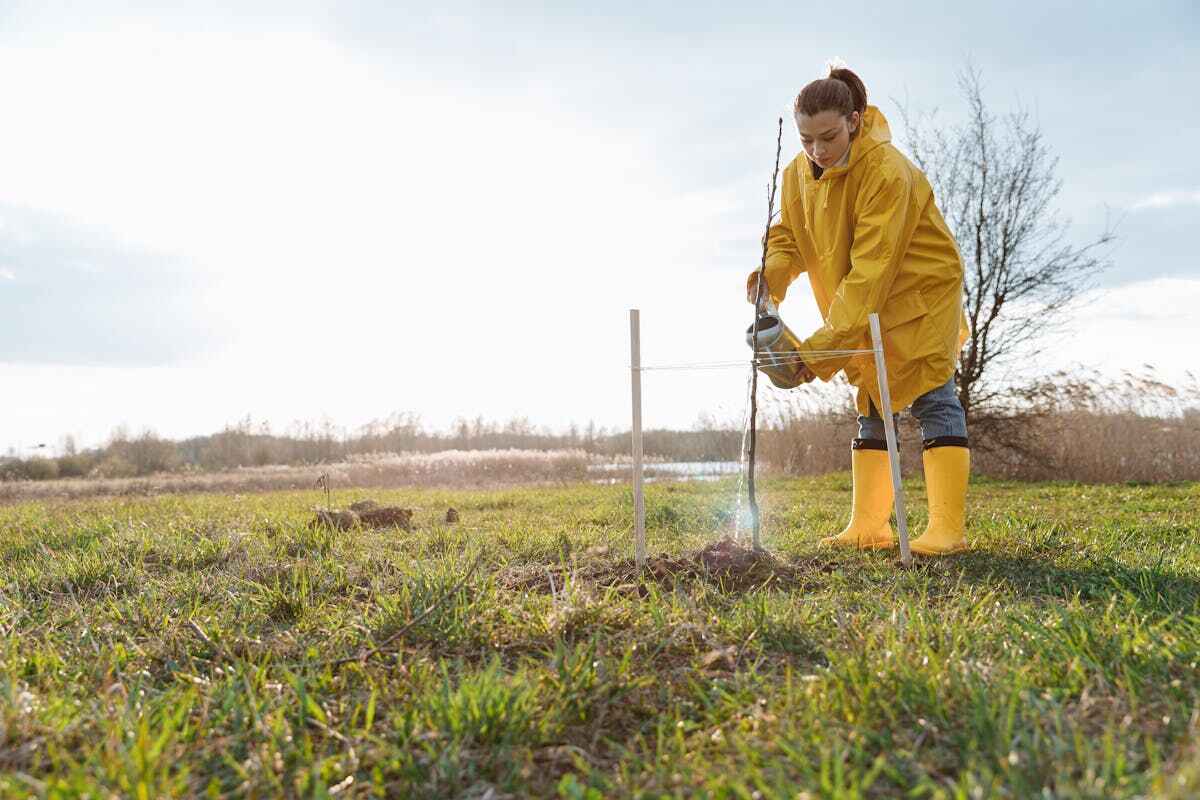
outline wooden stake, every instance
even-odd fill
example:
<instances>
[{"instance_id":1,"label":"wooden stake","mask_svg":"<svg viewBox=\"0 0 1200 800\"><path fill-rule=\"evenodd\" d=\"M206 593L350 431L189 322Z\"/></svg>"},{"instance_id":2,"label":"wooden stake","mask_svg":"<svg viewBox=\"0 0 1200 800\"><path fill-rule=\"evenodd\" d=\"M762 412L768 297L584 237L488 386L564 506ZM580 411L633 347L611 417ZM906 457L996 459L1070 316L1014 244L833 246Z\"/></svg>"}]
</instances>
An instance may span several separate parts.
<instances>
[{"instance_id":1,"label":"wooden stake","mask_svg":"<svg viewBox=\"0 0 1200 800\"><path fill-rule=\"evenodd\" d=\"M877 313L868 315L873 345L875 364L877 372L879 393L882 405L880 412L883 419L894 490L895 511L899 536L902 563L908 565L911 561L911 554L909 546L903 489L901 483L901 474L896 433L891 408L891 402L881 332Z\"/></svg>"},{"instance_id":2,"label":"wooden stake","mask_svg":"<svg viewBox=\"0 0 1200 800\"><path fill-rule=\"evenodd\" d=\"M633 487L635 511L635 559L638 567L644 567L647 559L645 535L645 514L643 484L643 456L641 404L640 324L639 309L630 309L631 357Z\"/></svg>"}]
</instances>

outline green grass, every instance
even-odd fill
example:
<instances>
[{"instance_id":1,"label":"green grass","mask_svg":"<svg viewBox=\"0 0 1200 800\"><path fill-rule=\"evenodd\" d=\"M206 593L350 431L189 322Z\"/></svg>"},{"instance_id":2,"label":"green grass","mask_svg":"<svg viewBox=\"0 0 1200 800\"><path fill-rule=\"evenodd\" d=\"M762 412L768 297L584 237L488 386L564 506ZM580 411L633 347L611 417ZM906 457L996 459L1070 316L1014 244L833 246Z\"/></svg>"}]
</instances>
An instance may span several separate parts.
<instances>
[{"instance_id":1,"label":"green grass","mask_svg":"<svg viewBox=\"0 0 1200 800\"><path fill-rule=\"evenodd\" d=\"M814 543L843 524L849 508L849 477L764 482L766 544L799 572L749 589L705 579L591 581L590 572L632 554L629 489L598 486L467 492L338 492L339 505L364 497L417 507L417 530L333 533L305 527L318 493L113 499L0 507L0 796L606 797L1192 797L1200 793L1200 677L1200 487L974 483L970 494L970 553L901 570L894 553L826 553ZM712 540L731 518L732 482L650 485L646 504L651 552L681 553ZM515 573L539 578L549 568L556 588L511 588ZM924 525L924 488L910 485L912 527ZM363 662L331 663L383 644L382 651ZM439 521L451 504L463 514L456 526Z\"/></svg>"}]
</instances>

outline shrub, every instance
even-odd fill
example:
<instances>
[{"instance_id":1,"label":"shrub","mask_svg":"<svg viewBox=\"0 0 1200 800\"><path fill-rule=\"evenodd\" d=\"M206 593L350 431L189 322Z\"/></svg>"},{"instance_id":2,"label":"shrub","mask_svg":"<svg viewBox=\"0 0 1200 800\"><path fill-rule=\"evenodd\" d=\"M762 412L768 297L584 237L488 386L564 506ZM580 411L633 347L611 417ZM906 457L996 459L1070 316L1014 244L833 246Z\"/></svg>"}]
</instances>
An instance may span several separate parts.
<instances>
[{"instance_id":1,"label":"shrub","mask_svg":"<svg viewBox=\"0 0 1200 800\"><path fill-rule=\"evenodd\" d=\"M62 478L75 478L84 477L89 473L91 466L91 460L83 455L66 455L57 459L58 472L58 476Z\"/></svg>"},{"instance_id":2,"label":"shrub","mask_svg":"<svg viewBox=\"0 0 1200 800\"><path fill-rule=\"evenodd\" d=\"M162 439L151 431L146 430L136 438L115 442L109 446L109 455L118 457L131 464L135 474L139 476L171 471L181 465L181 458L176 443Z\"/></svg>"},{"instance_id":3,"label":"shrub","mask_svg":"<svg viewBox=\"0 0 1200 800\"><path fill-rule=\"evenodd\" d=\"M100 461L90 472L89 477L104 478L129 478L137 475L137 468L133 463L120 455L112 454Z\"/></svg>"},{"instance_id":4,"label":"shrub","mask_svg":"<svg viewBox=\"0 0 1200 800\"><path fill-rule=\"evenodd\" d=\"M15 462L14 479L21 480L52 480L59 477L59 472L57 462L48 458L37 457Z\"/></svg>"}]
</instances>

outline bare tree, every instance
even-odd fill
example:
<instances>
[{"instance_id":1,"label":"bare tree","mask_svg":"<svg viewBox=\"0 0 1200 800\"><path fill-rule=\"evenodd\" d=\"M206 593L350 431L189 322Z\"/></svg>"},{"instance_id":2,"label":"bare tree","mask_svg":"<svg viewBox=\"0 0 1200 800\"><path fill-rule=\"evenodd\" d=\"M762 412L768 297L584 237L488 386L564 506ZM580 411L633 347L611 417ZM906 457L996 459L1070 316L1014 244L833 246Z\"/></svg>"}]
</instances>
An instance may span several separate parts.
<instances>
[{"instance_id":1,"label":"bare tree","mask_svg":"<svg viewBox=\"0 0 1200 800\"><path fill-rule=\"evenodd\" d=\"M1101 252L1115 240L1114 228L1106 218L1104 231L1094 240L1078 246L1067 239L1068 224L1054 205L1063 184L1055 175L1058 164L1036 123L1024 108L998 116L989 112L983 97L980 74L970 63L959 75L959 86L969 111L965 122L947 128L934 123L937 111L912 113L905 102L899 104L909 154L931 181L936 201L957 240L964 265L965 279L964 307L970 333L956 376L960 399L972 426L972 437L982 445L1021 448L1022 385L1032 377L1027 368L1046 347L1052 333L1061 333L1069 318L1065 312L1095 285L1095 278L1109 264Z\"/></svg>"}]
</instances>

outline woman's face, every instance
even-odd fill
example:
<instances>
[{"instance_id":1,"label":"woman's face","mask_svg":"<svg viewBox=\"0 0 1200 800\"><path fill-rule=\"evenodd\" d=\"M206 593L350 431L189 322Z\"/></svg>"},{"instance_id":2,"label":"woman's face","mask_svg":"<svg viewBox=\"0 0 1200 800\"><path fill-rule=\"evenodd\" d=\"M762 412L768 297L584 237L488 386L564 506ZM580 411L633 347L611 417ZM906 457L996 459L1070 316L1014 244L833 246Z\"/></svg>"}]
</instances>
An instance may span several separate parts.
<instances>
[{"instance_id":1,"label":"woman's face","mask_svg":"<svg viewBox=\"0 0 1200 800\"><path fill-rule=\"evenodd\" d=\"M838 162L845 153L850 143L850 135L858 127L861 115L856 110L847 117L834 110L826 110L814 115L796 114L796 120L803 147L809 158L824 169Z\"/></svg>"}]
</instances>

